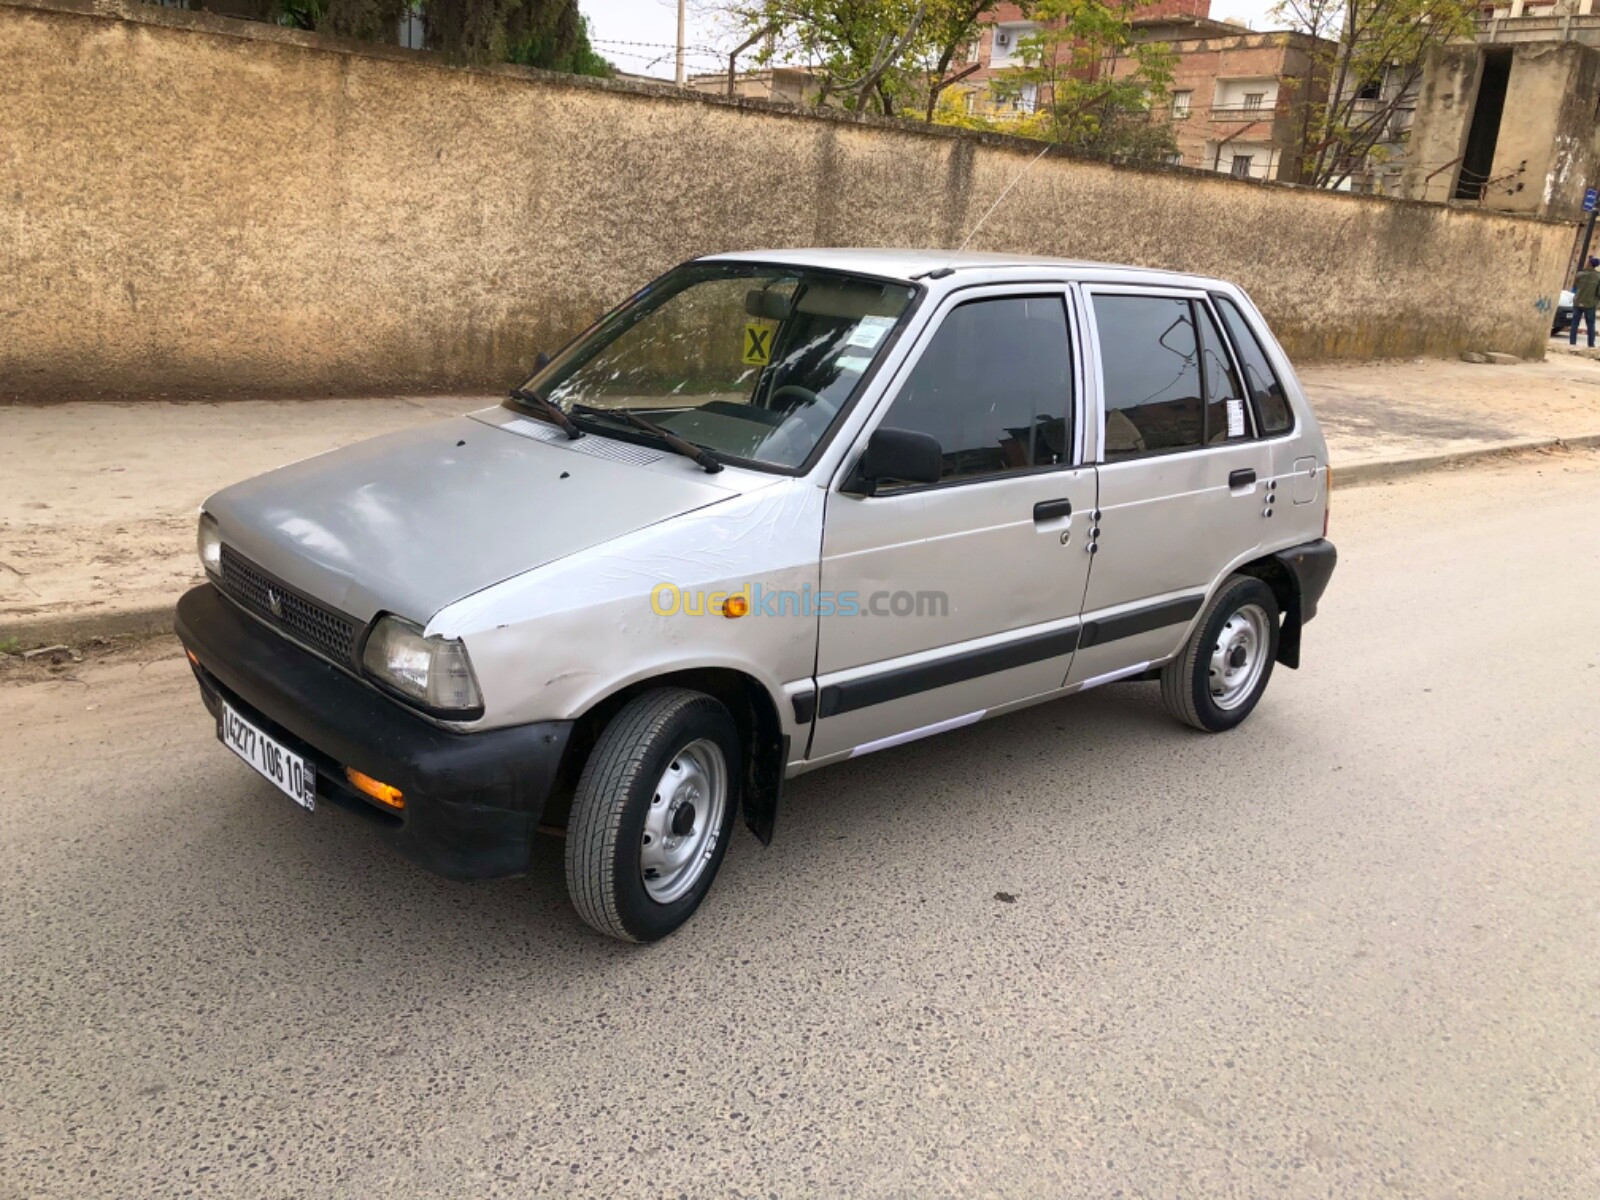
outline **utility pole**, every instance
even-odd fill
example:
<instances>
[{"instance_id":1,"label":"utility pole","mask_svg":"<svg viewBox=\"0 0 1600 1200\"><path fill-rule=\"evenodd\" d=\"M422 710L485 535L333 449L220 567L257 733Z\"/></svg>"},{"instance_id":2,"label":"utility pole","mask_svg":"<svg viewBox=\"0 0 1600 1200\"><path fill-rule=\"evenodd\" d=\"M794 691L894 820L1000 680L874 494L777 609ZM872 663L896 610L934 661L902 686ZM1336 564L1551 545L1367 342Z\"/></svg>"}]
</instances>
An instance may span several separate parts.
<instances>
[{"instance_id":1,"label":"utility pole","mask_svg":"<svg viewBox=\"0 0 1600 1200\"><path fill-rule=\"evenodd\" d=\"M686 85L685 60L686 6L687 0L678 0L677 7L676 68L675 74L676 84L681 87Z\"/></svg>"}]
</instances>

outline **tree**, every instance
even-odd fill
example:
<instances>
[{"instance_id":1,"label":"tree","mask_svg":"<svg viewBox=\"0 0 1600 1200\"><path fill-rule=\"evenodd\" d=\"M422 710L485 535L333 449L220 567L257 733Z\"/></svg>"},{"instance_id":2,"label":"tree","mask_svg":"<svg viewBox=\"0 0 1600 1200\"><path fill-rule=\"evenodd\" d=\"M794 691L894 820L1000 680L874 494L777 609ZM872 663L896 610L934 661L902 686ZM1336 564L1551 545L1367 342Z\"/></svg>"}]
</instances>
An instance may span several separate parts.
<instances>
[{"instance_id":1,"label":"tree","mask_svg":"<svg viewBox=\"0 0 1600 1200\"><path fill-rule=\"evenodd\" d=\"M577 0L264 0L271 7L264 15L284 25L368 41L392 42L400 20L414 8L422 16L428 46L472 62L507 61L569 73L610 76L611 65L593 50Z\"/></svg>"},{"instance_id":2,"label":"tree","mask_svg":"<svg viewBox=\"0 0 1600 1200\"><path fill-rule=\"evenodd\" d=\"M920 108L930 120L941 90L976 67L952 68L963 50L976 40L981 18L994 10L1001 0L732 0L727 9L736 24L750 34L749 44L766 39L754 61L763 64L781 61L809 63L820 79L816 104L836 100L847 109L890 116Z\"/></svg>"},{"instance_id":3,"label":"tree","mask_svg":"<svg viewBox=\"0 0 1600 1200\"><path fill-rule=\"evenodd\" d=\"M1063 145L1075 152L1136 162L1159 162L1176 148L1169 126L1151 119L1152 97L1165 96L1171 84L1174 55L1167 45L1134 40L1130 16L1138 6L1133 0L1036 0L1029 13L1040 25L1039 30L1018 40L1017 53L1023 65L998 75L991 86L998 98L1011 101L1021 113L1015 119L957 112L952 104L942 107L938 117L948 123L1007 131Z\"/></svg>"},{"instance_id":4,"label":"tree","mask_svg":"<svg viewBox=\"0 0 1600 1200\"><path fill-rule=\"evenodd\" d=\"M1414 100L1428 51L1474 31L1474 0L1281 0L1274 14L1295 29L1323 39L1313 53L1312 79L1328 81L1327 99L1310 101L1304 106L1299 151L1301 180L1319 187L1339 187L1381 152L1398 110Z\"/></svg>"}]
</instances>

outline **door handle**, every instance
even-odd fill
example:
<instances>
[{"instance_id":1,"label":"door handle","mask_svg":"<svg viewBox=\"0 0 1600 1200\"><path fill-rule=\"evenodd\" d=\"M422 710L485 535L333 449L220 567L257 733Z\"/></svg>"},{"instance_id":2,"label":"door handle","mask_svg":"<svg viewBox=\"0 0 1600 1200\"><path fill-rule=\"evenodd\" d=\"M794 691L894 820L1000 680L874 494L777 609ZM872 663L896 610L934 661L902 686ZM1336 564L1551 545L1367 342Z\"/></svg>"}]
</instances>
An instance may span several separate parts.
<instances>
[{"instance_id":1,"label":"door handle","mask_svg":"<svg viewBox=\"0 0 1600 1200\"><path fill-rule=\"evenodd\" d=\"M1070 499L1062 498L1035 503L1033 511L1033 518L1035 522L1042 522L1061 517L1070 517L1072 513L1072 505Z\"/></svg>"},{"instance_id":2,"label":"door handle","mask_svg":"<svg viewBox=\"0 0 1600 1200\"><path fill-rule=\"evenodd\" d=\"M1254 484L1257 478L1256 471L1250 468L1245 468L1232 471L1228 478L1229 488L1238 488Z\"/></svg>"}]
</instances>

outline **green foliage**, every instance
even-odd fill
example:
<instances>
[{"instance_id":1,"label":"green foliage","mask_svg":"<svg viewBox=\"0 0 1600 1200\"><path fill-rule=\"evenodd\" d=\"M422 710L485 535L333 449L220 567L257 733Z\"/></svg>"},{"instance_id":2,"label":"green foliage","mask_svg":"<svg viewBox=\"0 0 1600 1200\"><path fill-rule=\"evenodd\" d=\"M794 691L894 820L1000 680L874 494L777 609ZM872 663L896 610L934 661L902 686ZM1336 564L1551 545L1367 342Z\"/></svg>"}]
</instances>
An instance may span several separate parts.
<instances>
[{"instance_id":1,"label":"green foliage","mask_svg":"<svg viewBox=\"0 0 1600 1200\"><path fill-rule=\"evenodd\" d=\"M550 70L598 76L611 76L612 66L593 49L577 0L418 0L429 47L471 62L509 61ZM265 0L273 6L265 15L282 25L375 42L393 42L399 23L410 8L410 0Z\"/></svg>"},{"instance_id":2,"label":"green foliage","mask_svg":"<svg viewBox=\"0 0 1600 1200\"><path fill-rule=\"evenodd\" d=\"M1281 0L1273 13L1289 27L1324 39L1313 56L1314 100L1305 106L1301 135L1299 174L1302 181L1325 187L1338 187L1356 172L1389 156L1385 146L1396 111L1410 100L1420 83L1425 57L1432 48L1474 33L1475 0Z\"/></svg>"},{"instance_id":3,"label":"green foliage","mask_svg":"<svg viewBox=\"0 0 1600 1200\"><path fill-rule=\"evenodd\" d=\"M752 35L768 35L752 60L759 65L777 61L810 63L822 82L816 103L836 103L848 109L892 115L924 108L931 117L934 101L951 76L952 66L962 50L977 38L979 20L997 8L1000 0L733 0L729 8L737 23Z\"/></svg>"},{"instance_id":4,"label":"green foliage","mask_svg":"<svg viewBox=\"0 0 1600 1200\"><path fill-rule=\"evenodd\" d=\"M521 40L510 47L506 58L522 65L574 74L610 78L614 73L612 65L594 50L589 40L586 19L578 14L575 29L565 27L530 30Z\"/></svg>"},{"instance_id":5,"label":"green foliage","mask_svg":"<svg viewBox=\"0 0 1600 1200\"><path fill-rule=\"evenodd\" d=\"M990 88L1002 102L1033 96L1033 111L1017 117L964 114L953 120L947 104L937 118L970 127L997 129L1059 144L1075 152L1136 162L1159 162L1176 147L1168 124L1151 120L1152 102L1169 91L1176 56L1165 44L1134 41L1130 20L1138 5L1130 0L1038 0L1030 6L1029 16L1040 24L1038 31L1018 40L1017 53L1023 64L996 77Z\"/></svg>"}]
</instances>

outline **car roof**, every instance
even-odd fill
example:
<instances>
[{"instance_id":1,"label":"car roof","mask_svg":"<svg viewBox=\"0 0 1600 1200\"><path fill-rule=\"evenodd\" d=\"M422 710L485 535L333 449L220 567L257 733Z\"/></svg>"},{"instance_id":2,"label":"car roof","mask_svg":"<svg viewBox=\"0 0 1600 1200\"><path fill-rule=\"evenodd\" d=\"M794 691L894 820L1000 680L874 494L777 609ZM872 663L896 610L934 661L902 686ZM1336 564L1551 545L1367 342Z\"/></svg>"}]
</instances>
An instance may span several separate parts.
<instances>
[{"instance_id":1,"label":"car roof","mask_svg":"<svg viewBox=\"0 0 1600 1200\"><path fill-rule=\"evenodd\" d=\"M733 261L756 262L834 270L908 281L946 267L958 272L969 270L1035 270L1041 269L1072 276L1127 277L1129 281L1182 281L1192 286L1223 282L1207 277L1155 268L1018 254L979 252L956 252L938 249L868 248L792 248L721 253L706 256L700 261Z\"/></svg>"}]
</instances>

